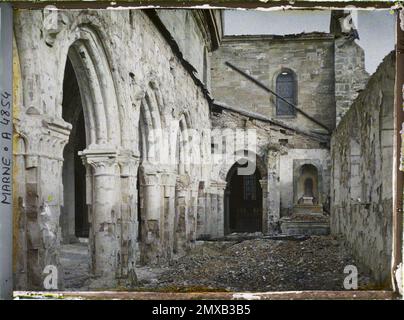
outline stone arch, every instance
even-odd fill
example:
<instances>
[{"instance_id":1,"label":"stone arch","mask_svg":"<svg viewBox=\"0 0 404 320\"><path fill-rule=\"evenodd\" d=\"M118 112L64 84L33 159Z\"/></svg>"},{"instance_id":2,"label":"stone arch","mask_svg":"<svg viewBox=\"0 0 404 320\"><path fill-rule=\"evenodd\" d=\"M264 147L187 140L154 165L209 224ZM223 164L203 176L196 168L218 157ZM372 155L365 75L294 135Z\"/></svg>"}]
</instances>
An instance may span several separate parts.
<instances>
[{"instance_id":1,"label":"stone arch","mask_svg":"<svg viewBox=\"0 0 404 320\"><path fill-rule=\"evenodd\" d=\"M252 232L263 231L264 219L263 189L261 184L262 178L259 168L255 165L253 170L247 170L244 175L239 171L241 167L247 166L251 166L253 160L246 158L241 161L235 162L226 175L226 188L224 191L224 230L225 234L233 232Z\"/></svg>"},{"instance_id":2,"label":"stone arch","mask_svg":"<svg viewBox=\"0 0 404 320\"><path fill-rule=\"evenodd\" d=\"M316 199L314 204L318 204L321 205L324 200L323 197L323 186L322 167L319 161L315 159L313 160L296 160L295 158L293 165L293 194L294 204L298 204L300 199L304 196L304 186L306 178L311 178L313 185L313 195Z\"/></svg>"},{"instance_id":3,"label":"stone arch","mask_svg":"<svg viewBox=\"0 0 404 320\"><path fill-rule=\"evenodd\" d=\"M59 71L60 92L57 100L58 112L61 116L62 110L61 110L63 95L62 85L64 77L64 68L67 59L70 59L77 77L81 94L87 132L86 133L88 146L101 145L110 145L120 146L121 142L121 113L113 75L111 69L111 60L104 46L100 34L96 28L90 25L84 23L79 25L75 25L68 38L69 40L64 46L62 50L61 59L63 67Z\"/></svg>"},{"instance_id":4,"label":"stone arch","mask_svg":"<svg viewBox=\"0 0 404 320\"><path fill-rule=\"evenodd\" d=\"M256 182L261 185L262 199L262 204L261 208L262 212L262 217L261 230L265 231L266 219L266 197L267 193L266 190L267 186L265 182L267 181L268 173L268 169L262 157L258 155L253 151L243 149L245 150L239 150L233 153L233 162L227 161L228 159L226 156L225 163L223 163L218 174L220 180L228 182L226 186L223 190L224 194L223 195L224 202L223 207L223 212L218 213L223 215L224 227L224 232L226 233L230 232L230 190L229 179L233 172L234 168L237 169L235 165L238 163L241 164L247 163L247 162L255 164L254 172L258 172L261 180Z\"/></svg>"},{"instance_id":5,"label":"stone arch","mask_svg":"<svg viewBox=\"0 0 404 320\"><path fill-rule=\"evenodd\" d=\"M233 166L236 161L241 163L246 161L250 161L255 164L261 175L262 179L267 179L268 173L268 169L265 163L263 158L254 152L249 150L242 150L234 152L234 159L233 157L234 162L225 162L221 167L219 174L219 178L224 181L225 181L230 170Z\"/></svg>"},{"instance_id":6,"label":"stone arch","mask_svg":"<svg viewBox=\"0 0 404 320\"><path fill-rule=\"evenodd\" d=\"M128 269L133 255L132 248L127 248L128 254L128 261L121 260L121 241L119 236L115 231L120 223L121 209L117 204L120 200L120 172L121 168L118 164L118 154L121 148L121 117L115 84L111 69L110 61L97 31L93 26L83 24L77 26L70 35L68 46L64 47L62 51L64 55L62 60L65 64L70 63L74 73L80 96L84 131L85 141L79 150L72 151L75 158L79 154L82 161L74 160L75 166L82 162L85 165L77 181L85 180L85 184L76 195L84 195L81 212L88 212L89 232L90 272L100 279L100 286L113 286L116 282L116 276ZM63 102L64 94L63 85L60 86L59 115L63 115ZM61 85L64 82L65 70L61 74ZM103 186L113 186L107 189Z\"/></svg>"},{"instance_id":7,"label":"stone arch","mask_svg":"<svg viewBox=\"0 0 404 320\"><path fill-rule=\"evenodd\" d=\"M192 149L190 143L189 137L191 126L190 116L186 113L182 113L180 117L178 122L179 124L177 138L177 144L178 166L178 175L191 175L191 166L193 158Z\"/></svg>"},{"instance_id":8,"label":"stone arch","mask_svg":"<svg viewBox=\"0 0 404 320\"><path fill-rule=\"evenodd\" d=\"M140 105L138 123L138 134L139 138L138 151L140 158L140 164L137 175L137 193L138 213L137 217L138 223L138 236L137 240L140 254L139 261L141 264L154 263L163 259L163 253L160 246L162 231L160 224L161 207L159 201L162 197L161 190L161 173L165 160L168 160L166 151L169 146L166 142L166 137L163 131L165 122L162 111L164 107L164 102L157 82L151 79L148 83L140 100ZM153 241L149 240L153 237Z\"/></svg>"},{"instance_id":9,"label":"stone arch","mask_svg":"<svg viewBox=\"0 0 404 320\"><path fill-rule=\"evenodd\" d=\"M139 152L142 162L146 162L151 163L156 162L160 165L165 154L164 149L165 145L163 139L163 134L162 130L164 125L164 121L162 115L163 102L159 91L155 84L151 82L148 86L142 99L141 100L139 118Z\"/></svg>"}]
</instances>

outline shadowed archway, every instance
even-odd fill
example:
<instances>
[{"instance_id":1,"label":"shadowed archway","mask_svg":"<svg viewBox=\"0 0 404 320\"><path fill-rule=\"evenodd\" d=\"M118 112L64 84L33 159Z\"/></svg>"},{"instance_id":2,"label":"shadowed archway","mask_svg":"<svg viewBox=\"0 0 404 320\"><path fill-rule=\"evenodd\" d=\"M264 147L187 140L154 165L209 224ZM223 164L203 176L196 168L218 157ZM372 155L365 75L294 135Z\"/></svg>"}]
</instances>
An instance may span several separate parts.
<instances>
[{"instance_id":1,"label":"shadowed archway","mask_svg":"<svg viewBox=\"0 0 404 320\"><path fill-rule=\"evenodd\" d=\"M262 217L263 205L262 207L263 195L261 185L260 186L261 175L258 169L256 167L254 172L250 174L242 174L242 171L237 169L251 165L250 161L244 161L244 164L240 161L234 164L229 171L226 178L227 186L225 193L225 227L225 233L240 232L262 232Z\"/></svg>"},{"instance_id":2,"label":"shadowed archway","mask_svg":"<svg viewBox=\"0 0 404 320\"><path fill-rule=\"evenodd\" d=\"M62 208L61 222L63 241L65 243L75 242L79 237L88 238L89 232L88 209L87 209L85 196L86 192L86 170L78 153L86 148L86 135L83 110L79 87L76 75L69 57L66 61L65 74L63 86L63 91L62 116L65 121L72 124L72 128L68 142L64 149L63 154L64 161L63 166L63 172L64 200Z\"/></svg>"}]
</instances>

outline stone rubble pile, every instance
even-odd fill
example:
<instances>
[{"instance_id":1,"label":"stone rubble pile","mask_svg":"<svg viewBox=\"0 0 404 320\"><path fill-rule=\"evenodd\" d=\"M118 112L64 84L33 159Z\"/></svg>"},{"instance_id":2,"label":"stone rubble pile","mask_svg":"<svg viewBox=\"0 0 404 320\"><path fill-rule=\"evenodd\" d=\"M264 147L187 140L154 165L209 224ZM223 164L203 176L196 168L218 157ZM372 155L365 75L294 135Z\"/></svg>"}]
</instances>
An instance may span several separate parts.
<instances>
[{"instance_id":1,"label":"stone rubble pile","mask_svg":"<svg viewBox=\"0 0 404 320\"><path fill-rule=\"evenodd\" d=\"M369 274L357 264L341 240L331 236L312 236L293 241L258 238L239 242L235 240L231 241L204 242L200 244L189 254L175 261L173 265L159 275L157 284L153 281L152 288L174 288L181 290L196 288L212 290L260 291L297 290L344 290L343 284L345 276L344 267L348 265L357 265L359 276L358 281L359 289L372 288L372 280Z\"/></svg>"}]
</instances>

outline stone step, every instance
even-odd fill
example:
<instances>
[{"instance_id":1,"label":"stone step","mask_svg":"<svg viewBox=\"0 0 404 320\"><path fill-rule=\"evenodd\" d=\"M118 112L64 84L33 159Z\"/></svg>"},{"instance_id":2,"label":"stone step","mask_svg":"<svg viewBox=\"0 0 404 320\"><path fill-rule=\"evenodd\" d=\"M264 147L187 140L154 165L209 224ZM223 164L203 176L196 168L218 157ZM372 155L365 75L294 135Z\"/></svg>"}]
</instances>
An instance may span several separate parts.
<instances>
[{"instance_id":1,"label":"stone step","mask_svg":"<svg viewBox=\"0 0 404 320\"><path fill-rule=\"evenodd\" d=\"M330 229L329 222L313 221L305 221L287 220L283 220L280 224L281 229L282 233L289 235L327 235L330 233Z\"/></svg>"}]
</instances>

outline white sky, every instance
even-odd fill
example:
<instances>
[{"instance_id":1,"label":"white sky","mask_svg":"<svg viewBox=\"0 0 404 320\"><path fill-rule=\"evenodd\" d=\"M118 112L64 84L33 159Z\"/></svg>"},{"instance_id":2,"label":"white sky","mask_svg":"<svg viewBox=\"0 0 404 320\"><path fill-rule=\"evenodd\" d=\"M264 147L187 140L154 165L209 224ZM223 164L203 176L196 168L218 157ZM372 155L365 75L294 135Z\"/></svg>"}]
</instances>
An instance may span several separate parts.
<instances>
[{"instance_id":1,"label":"white sky","mask_svg":"<svg viewBox=\"0 0 404 320\"><path fill-rule=\"evenodd\" d=\"M225 35L243 35L271 34L278 35L293 34L305 32L329 32L330 14L329 10L304 11L300 10L289 11L266 11L244 10L226 10L224 14L224 31ZM376 11L355 11L353 17L360 39L357 43L365 50L365 62L366 70L371 74L375 71L377 67L387 54L394 49L395 37L395 17L387 10L380 10Z\"/></svg>"}]
</instances>

